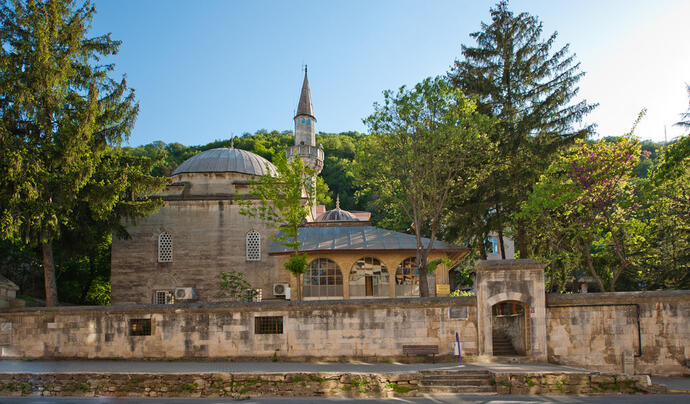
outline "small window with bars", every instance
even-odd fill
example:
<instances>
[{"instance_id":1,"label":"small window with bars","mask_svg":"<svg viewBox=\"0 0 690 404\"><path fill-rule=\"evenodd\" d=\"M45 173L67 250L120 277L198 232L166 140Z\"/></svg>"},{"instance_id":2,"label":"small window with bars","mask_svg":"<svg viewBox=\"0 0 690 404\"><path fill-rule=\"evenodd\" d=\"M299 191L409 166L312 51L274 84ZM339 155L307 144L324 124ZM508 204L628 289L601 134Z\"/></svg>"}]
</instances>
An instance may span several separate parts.
<instances>
[{"instance_id":1,"label":"small window with bars","mask_svg":"<svg viewBox=\"0 0 690 404\"><path fill-rule=\"evenodd\" d=\"M161 233L158 238L158 262L173 262L173 243L172 236L168 233Z\"/></svg>"},{"instance_id":2,"label":"small window with bars","mask_svg":"<svg viewBox=\"0 0 690 404\"><path fill-rule=\"evenodd\" d=\"M260 261L261 257L261 240L260 233L253 231L249 231L246 236L246 261Z\"/></svg>"},{"instance_id":3,"label":"small window with bars","mask_svg":"<svg viewBox=\"0 0 690 404\"><path fill-rule=\"evenodd\" d=\"M255 317L255 334L283 334L283 316L267 316L265 317Z\"/></svg>"},{"instance_id":4,"label":"small window with bars","mask_svg":"<svg viewBox=\"0 0 690 404\"><path fill-rule=\"evenodd\" d=\"M151 336L151 318L147 319L129 319L129 332L130 336Z\"/></svg>"},{"instance_id":5,"label":"small window with bars","mask_svg":"<svg viewBox=\"0 0 690 404\"><path fill-rule=\"evenodd\" d=\"M154 292L154 304L171 304L172 302L172 294L170 291L166 290L159 290Z\"/></svg>"}]
</instances>

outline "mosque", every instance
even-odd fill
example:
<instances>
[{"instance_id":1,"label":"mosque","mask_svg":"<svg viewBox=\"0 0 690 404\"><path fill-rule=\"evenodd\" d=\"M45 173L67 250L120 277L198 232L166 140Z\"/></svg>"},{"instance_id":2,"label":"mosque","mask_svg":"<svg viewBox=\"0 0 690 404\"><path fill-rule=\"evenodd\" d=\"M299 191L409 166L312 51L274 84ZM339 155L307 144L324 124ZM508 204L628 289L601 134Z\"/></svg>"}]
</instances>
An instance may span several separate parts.
<instances>
[{"instance_id":1,"label":"mosque","mask_svg":"<svg viewBox=\"0 0 690 404\"><path fill-rule=\"evenodd\" d=\"M172 172L170 184L158 195L166 202L159 211L149 216L124 223L130 235L128 239L113 238L111 258L112 304L161 304L221 301L218 275L223 272L240 271L263 300L291 298L290 290L295 290L298 281L282 266L291 252L271 239L275 231L257 219L241 215L238 201L249 193L252 180L265 175L275 175L276 167L259 155L231 147L204 151L183 162ZM336 203L335 209L326 211L323 205L314 207L300 229L301 250L308 255L309 270L302 277L303 299L310 300L412 297L419 296L418 272L415 266L416 240L413 235L378 228L371 225L368 212L347 212ZM322 147L315 144L315 119L306 68L294 124L295 144L286 150L288 158L300 158L318 173L323 169L324 152ZM446 295L450 292L448 268L440 264L429 278L430 295ZM447 256L455 263L468 253L468 249L436 240L429 260Z\"/></svg>"}]
</instances>

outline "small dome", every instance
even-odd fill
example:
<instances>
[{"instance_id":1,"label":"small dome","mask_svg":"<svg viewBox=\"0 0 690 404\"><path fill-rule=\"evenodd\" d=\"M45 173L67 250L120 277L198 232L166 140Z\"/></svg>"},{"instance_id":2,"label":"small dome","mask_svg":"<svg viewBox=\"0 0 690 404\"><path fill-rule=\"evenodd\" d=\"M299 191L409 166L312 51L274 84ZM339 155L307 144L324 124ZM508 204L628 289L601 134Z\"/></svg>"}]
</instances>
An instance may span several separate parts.
<instances>
[{"instance_id":1,"label":"small dome","mask_svg":"<svg viewBox=\"0 0 690 404\"><path fill-rule=\"evenodd\" d=\"M355 218L350 212L337 208L332 210L327 211L318 216L315 221L318 222L334 222L355 221L359 221L359 219Z\"/></svg>"},{"instance_id":2,"label":"small dome","mask_svg":"<svg viewBox=\"0 0 690 404\"><path fill-rule=\"evenodd\" d=\"M268 175L275 175L277 171L274 165L264 158L256 154L244 150L232 148L217 148L204 151L188 159L181 164L173 171L172 175L187 173L207 173L234 172L258 176Z\"/></svg>"}]
</instances>

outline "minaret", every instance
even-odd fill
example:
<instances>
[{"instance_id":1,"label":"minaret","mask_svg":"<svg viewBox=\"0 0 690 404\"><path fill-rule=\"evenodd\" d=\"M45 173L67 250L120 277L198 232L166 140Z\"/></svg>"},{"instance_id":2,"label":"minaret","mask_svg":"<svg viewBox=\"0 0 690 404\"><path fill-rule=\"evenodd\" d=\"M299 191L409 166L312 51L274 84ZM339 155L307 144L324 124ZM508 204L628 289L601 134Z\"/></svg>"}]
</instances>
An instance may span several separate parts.
<instances>
[{"instance_id":1,"label":"minaret","mask_svg":"<svg viewBox=\"0 0 690 404\"><path fill-rule=\"evenodd\" d=\"M296 114L294 118L295 132L295 145L288 148L287 152L288 160L297 156L301 158L306 166L312 168L315 172L314 181L323 168L324 156L323 148L321 146L317 147L315 141L315 127L316 119L314 115L307 73L307 66L304 70L305 74L300 97Z\"/></svg>"}]
</instances>

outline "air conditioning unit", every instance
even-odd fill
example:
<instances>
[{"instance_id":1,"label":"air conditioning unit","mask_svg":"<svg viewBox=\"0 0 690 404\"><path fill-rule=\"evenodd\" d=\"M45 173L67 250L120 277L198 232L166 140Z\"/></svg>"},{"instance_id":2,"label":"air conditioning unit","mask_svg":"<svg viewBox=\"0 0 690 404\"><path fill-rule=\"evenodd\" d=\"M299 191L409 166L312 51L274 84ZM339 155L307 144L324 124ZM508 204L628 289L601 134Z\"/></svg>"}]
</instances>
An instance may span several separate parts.
<instances>
[{"instance_id":1,"label":"air conditioning unit","mask_svg":"<svg viewBox=\"0 0 690 404\"><path fill-rule=\"evenodd\" d=\"M273 294L276 296L285 296L288 292L289 288L289 284L285 283L278 283L273 285Z\"/></svg>"},{"instance_id":2,"label":"air conditioning unit","mask_svg":"<svg viewBox=\"0 0 690 404\"><path fill-rule=\"evenodd\" d=\"M176 300L196 300L197 296L195 290L191 287L180 287L182 288L177 288L175 289L175 293L174 295Z\"/></svg>"}]
</instances>

